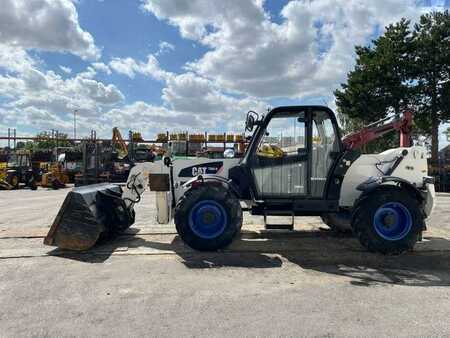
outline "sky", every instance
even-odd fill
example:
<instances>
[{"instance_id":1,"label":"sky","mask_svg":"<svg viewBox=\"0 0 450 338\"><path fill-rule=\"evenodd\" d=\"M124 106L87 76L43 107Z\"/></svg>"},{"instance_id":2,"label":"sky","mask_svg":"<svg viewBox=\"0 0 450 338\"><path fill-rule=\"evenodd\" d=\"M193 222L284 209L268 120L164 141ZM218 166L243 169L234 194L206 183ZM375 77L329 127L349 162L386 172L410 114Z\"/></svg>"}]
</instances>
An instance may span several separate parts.
<instances>
[{"instance_id":1,"label":"sky","mask_svg":"<svg viewBox=\"0 0 450 338\"><path fill-rule=\"evenodd\" d=\"M87 136L93 128L99 137L111 137L113 125L119 127L124 135L130 129L140 131L145 138L152 139L158 132L175 131L242 132L245 114L249 109L264 113L270 107L293 104L322 104L335 108L333 92L345 79L355 62L354 45L368 43L383 32L385 26L404 17L415 22L422 13L435 9L450 8L450 0L227 0L3 0L0 15L0 135L6 135L8 127L17 129L17 135L33 135L40 131L55 129L73 136L73 113L77 114L77 136Z\"/></svg>"}]
</instances>

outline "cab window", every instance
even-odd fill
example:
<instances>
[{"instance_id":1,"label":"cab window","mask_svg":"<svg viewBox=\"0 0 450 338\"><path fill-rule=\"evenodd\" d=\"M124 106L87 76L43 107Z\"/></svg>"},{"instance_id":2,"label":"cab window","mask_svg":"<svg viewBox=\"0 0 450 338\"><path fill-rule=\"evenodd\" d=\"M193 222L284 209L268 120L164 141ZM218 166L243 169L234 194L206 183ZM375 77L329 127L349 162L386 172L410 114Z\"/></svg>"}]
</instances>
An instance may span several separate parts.
<instances>
[{"instance_id":1,"label":"cab window","mask_svg":"<svg viewBox=\"0 0 450 338\"><path fill-rule=\"evenodd\" d=\"M266 129L265 133L260 142L257 151L257 157L280 158L292 156L297 156L299 153L306 152L306 125L304 115L304 113L293 115L281 114L273 117Z\"/></svg>"}]
</instances>

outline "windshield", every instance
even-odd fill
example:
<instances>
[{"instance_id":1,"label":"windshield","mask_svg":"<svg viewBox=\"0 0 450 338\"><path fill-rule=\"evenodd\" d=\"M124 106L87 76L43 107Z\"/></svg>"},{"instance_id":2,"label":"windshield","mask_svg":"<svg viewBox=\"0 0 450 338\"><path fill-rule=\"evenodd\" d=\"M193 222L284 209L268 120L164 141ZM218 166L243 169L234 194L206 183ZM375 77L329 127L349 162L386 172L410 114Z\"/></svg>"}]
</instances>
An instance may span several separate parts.
<instances>
[{"instance_id":1,"label":"windshield","mask_svg":"<svg viewBox=\"0 0 450 338\"><path fill-rule=\"evenodd\" d=\"M14 154L10 156L8 162L8 166L11 167L15 167L19 165L18 160L18 159L17 155L14 155Z\"/></svg>"}]
</instances>

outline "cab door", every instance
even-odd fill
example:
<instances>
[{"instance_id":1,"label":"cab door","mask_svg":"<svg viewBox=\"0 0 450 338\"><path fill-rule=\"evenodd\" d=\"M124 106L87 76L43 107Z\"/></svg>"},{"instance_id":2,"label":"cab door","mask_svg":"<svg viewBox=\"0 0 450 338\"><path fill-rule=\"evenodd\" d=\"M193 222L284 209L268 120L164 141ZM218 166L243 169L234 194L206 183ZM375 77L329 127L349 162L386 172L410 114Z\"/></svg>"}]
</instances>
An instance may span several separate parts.
<instances>
[{"instance_id":1,"label":"cab door","mask_svg":"<svg viewBox=\"0 0 450 338\"><path fill-rule=\"evenodd\" d=\"M267 126L265 126L257 145L256 150L253 154L251 169L254 179L256 192L259 198L263 199L272 198L301 198L309 195L308 160L309 160L308 139L308 119L307 112L303 111L299 112L278 112L272 116Z\"/></svg>"},{"instance_id":2,"label":"cab door","mask_svg":"<svg viewBox=\"0 0 450 338\"><path fill-rule=\"evenodd\" d=\"M254 182L255 197L262 199L286 199L299 201L305 201L293 208L308 209L312 206L322 208L319 204L314 204L313 200L325 200L327 187L332 179L330 174L342 152L342 146L336 120L332 112L324 108L307 107L307 109L283 111L278 110L271 114L270 119L262 128L251 158L252 158L250 167ZM311 200L309 204L305 200Z\"/></svg>"},{"instance_id":3,"label":"cab door","mask_svg":"<svg viewBox=\"0 0 450 338\"><path fill-rule=\"evenodd\" d=\"M311 130L312 140L310 150L311 148L311 178L310 176L311 198L320 198L324 197L326 192L325 190L331 178L330 172L342 151L342 147L337 126L329 112L324 110L311 110Z\"/></svg>"}]
</instances>

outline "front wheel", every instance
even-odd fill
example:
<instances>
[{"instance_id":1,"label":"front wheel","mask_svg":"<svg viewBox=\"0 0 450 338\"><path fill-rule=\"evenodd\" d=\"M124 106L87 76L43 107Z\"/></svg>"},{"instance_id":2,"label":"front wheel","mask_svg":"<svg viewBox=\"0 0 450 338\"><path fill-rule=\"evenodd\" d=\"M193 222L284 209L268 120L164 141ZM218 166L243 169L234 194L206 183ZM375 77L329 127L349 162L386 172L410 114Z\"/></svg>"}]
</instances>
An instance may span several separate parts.
<instances>
[{"instance_id":1,"label":"front wheel","mask_svg":"<svg viewBox=\"0 0 450 338\"><path fill-rule=\"evenodd\" d=\"M18 189L19 187L19 182L20 184L19 178L16 172L11 172L13 173L8 173L7 177L7 181L8 183L12 188L13 189Z\"/></svg>"},{"instance_id":2,"label":"front wheel","mask_svg":"<svg viewBox=\"0 0 450 338\"><path fill-rule=\"evenodd\" d=\"M384 254L398 254L412 250L420 235L425 228L424 218L419 201L406 191L394 186L386 186L369 193L363 195L358 201L353 214L352 221L352 227L361 244L371 252L378 252Z\"/></svg>"},{"instance_id":3,"label":"front wheel","mask_svg":"<svg viewBox=\"0 0 450 338\"><path fill-rule=\"evenodd\" d=\"M242 225L242 210L239 201L231 191L220 185L203 184L187 191L177 204L174 217L176 228L178 233L185 243L194 249L202 251L215 251L228 246L239 232Z\"/></svg>"}]
</instances>

